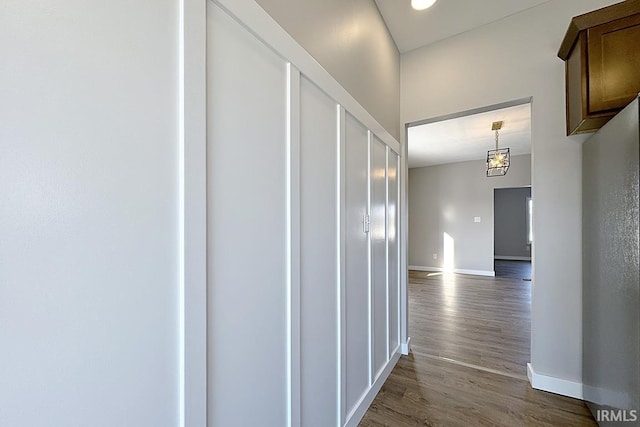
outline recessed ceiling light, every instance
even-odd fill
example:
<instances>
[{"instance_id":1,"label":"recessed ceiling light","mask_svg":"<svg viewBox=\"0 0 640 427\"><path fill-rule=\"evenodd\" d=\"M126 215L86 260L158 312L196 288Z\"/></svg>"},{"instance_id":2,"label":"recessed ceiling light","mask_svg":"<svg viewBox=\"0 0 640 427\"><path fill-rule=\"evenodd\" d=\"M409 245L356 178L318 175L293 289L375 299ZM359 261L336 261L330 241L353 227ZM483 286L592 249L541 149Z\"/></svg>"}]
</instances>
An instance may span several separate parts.
<instances>
[{"instance_id":1,"label":"recessed ceiling light","mask_svg":"<svg viewBox=\"0 0 640 427\"><path fill-rule=\"evenodd\" d=\"M411 0L411 6L416 10L424 10L434 5L437 0Z\"/></svg>"}]
</instances>

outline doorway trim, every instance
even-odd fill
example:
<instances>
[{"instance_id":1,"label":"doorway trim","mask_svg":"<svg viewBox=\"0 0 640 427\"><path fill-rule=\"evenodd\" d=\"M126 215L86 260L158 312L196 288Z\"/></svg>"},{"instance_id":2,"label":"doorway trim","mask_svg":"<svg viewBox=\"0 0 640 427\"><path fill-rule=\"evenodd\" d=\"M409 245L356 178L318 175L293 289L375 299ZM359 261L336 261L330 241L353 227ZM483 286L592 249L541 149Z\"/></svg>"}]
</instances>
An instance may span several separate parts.
<instances>
[{"instance_id":1,"label":"doorway trim","mask_svg":"<svg viewBox=\"0 0 640 427\"><path fill-rule=\"evenodd\" d=\"M473 115L501 109L527 104L532 104L533 98L532 96L486 106L463 111L439 116L435 117L407 123L405 125L405 144L408 150L408 129L411 127L427 124Z\"/></svg>"}]
</instances>

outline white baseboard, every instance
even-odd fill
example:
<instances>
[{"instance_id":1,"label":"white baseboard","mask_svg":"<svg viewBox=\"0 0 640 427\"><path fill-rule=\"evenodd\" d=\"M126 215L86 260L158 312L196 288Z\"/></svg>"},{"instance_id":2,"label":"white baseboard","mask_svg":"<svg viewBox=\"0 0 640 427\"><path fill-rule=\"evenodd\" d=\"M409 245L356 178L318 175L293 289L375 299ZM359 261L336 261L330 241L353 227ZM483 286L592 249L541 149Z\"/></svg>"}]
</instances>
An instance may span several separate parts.
<instances>
[{"instance_id":1,"label":"white baseboard","mask_svg":"<svg viewBox=\"0 0 640 427\"><path fill-rule=\"evenodd\" d=\"M567 380L536 373L530 363L527 363L527 376L532 387L532 388L566 396L582 400L584 398L583 393L583 384Z\"/></svg>"},{"instance_id":2,"label":"white baseboard","mask_svg":"<svg viewBox=\"0 0 640 427\"><path fill-rule=\"evenodd\" d=\"M454 269L453 271L454 273L463 274L483 276L488 276L492 277L495 276L495 271L491 270L482 270L460 269ZM407 267L410 270L424 271L439 272L444 272L444 269L440 267L420 266L413 266L411 265Z\"/></svg>"},{"instance_id":3,"label":"white baseboard","mask_svg":"<svg viewBox=\"0 0 640 427\"><path fill-rule=\"evenodd\" d=\"M345 423L345 427L357 427L371 404L380 390L382 386L395 366L400 356L400 352L396 351L386 365L381 371L376 380L366 393L361 398L355 407L355 409L348 415Z\"/></svg>"},{"instance_id":4,"label":"white baseboard","mask_svg":"<svg viewBox=\"0 0 640 427\"><path fill-rule=\"evenodd\" d=\"M496 255L495 254L494 259L499 260L507 260L526 261L531 261L531 257L513 256L508 256Z\"/></svg>"},{"instance_id":5,"label":"white baseboard","mask_svg":"<svg viewBox=\"0 0 640 427\"><path fill-rule=\"evenodd\" d=\"M402 343L401 346L401 354L404 355L409 355L409 353L411 350L411 337L408 337L406 343Z\"/></svg>"}]
</instances>

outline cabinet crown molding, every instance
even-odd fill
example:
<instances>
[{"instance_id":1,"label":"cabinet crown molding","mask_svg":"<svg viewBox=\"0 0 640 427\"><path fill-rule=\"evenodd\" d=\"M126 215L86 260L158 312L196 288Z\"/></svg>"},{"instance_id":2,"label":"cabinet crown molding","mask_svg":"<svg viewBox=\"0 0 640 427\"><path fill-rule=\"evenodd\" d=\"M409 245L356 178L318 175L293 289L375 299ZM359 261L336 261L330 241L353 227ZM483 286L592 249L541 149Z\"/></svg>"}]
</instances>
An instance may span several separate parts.
<instances>
[{"instance_id":1,"label":"cabinet crown molding","mask_svg":"<svg viewBox=\"0 0 640 427\"><path fill-rule=\"evenodd\" d=\"M573 17L570 23L557 55L565 62L568 58L574 45L578 39L580 32L595 26L599 25L640 13L640 0L627 0L622 2L580 15Z\"/></svg>"}]
</instances>

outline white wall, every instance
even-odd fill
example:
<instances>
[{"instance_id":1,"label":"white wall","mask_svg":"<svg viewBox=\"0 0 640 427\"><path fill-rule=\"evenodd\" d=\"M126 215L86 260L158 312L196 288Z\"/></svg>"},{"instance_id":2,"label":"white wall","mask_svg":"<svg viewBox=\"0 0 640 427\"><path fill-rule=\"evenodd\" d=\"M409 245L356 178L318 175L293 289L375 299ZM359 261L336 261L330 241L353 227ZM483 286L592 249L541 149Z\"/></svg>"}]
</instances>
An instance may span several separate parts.
<instances>
[{"instance_id":1,"label":"white wall","mask_svg":"<svg viewBox=\"0 0 640 427\"><path fill-rule=\"evenodd\" d=\"M531 155L524 155L511 157L511 165L506 176L486 178L486 160L480 160L409 169L408 189L409 193L409 266L414 267L442 269L445 261L443 234L447 233L454 240L454 259L453 266L455 270L480 274L492 275L494 268L494 213L493 196L494 188L500 188L531 185ZM481 223L474 222L474 217L480 217ZM437 254L437 259L433 259L433 253Z\"/></svg>"},{"instance_id":2,"label":"white wall","mask_svg":"<svg viewBox=\"0 0 640 427\"><path fill-rule=\"evenodd\" d=\"M397 282L388 279L399 275L398 255L388 237L388 230L399 226L388 222L388 199L397 204L387 184L398 186L397 180L389 180L386 161L392 149L399 152L399 144L314 59L251 0L223 0L207 4L207 304L208 312L207 421L211 426L252 425L281 426L356 426L400 356L398 297L390 298L389 293L398 294ZM372 218L370 231L363 227L367 215Z\"/></svg>"},{"instance_id":3,"label":"white wall","mask_svg":"<svg viewBox=\"0 0 640 427\"><path fill-rule=\"evenodd\" d=\"M533 248L534 265L532 295L532 364L538 373L562 379L581 382L581 327L581 142L585 137L565 137L564 65L556 54L571 17L616 2L605 0L553 0L544 4L477 29L406 54L401 59L401 123L405 123L532 96L532 183L533 187L535 244Z\"/></svg>"},{"instance_id":4,"label":"white wall","mask_svg":"<svg viewBox=\"0 0 640 427\"><path fill-rule=\"evenodd\" d=\"M211 264L222 261L229 242L205 241L204 145L191 144L192 140L204 141L205 2L84 3L62 0L52 6L42 1L8 1L0 4L0 47L5 61L0 69L0 176L4 185L0 189L0 324L0 376L0 425L178 425L183 414L188 424L201 425L206 418L203 366L209 349L215 381L232 383L219 356L255 354L272 344L278 347L263 360L268 368L256 372L253 358L241 368L255 380L267 372L276 380L250 389L259 403L267 393L285 403L255 415L278 426L287 417L306 416L326 426L314 413L338 420L341 414L323 412L327 407L295 407L295 391L305 388L308 402L339 380L337 351L324 347L333 359L324 365L335 377L317 375L317 344L339 327L318 321L297 324L299 333L309 333L319 340L298 339L299 362L309 370L295 377L293 313L281 310L296 295L264 289L275 305L265 298L243 321L221 331L216 303L239 313L238 289L215 289L209 294L211 330L220 332L206 350L204 257L208 248ZM267 262L292 251L294 236L283 237L283 224L291 220L293 190L283 169L293 154L284 144L283 115L285 108L284 62L270 51L257 54L249 48L241 61L272 66L245 90L272 97L280 109L265 111L252 104L253 109L271 119L258 120L263 127L248 128L246 104L228 111L239 135L261 142L265 130L278 144L258 146L260 164L268 168L259 185L282 184L290 193L261 192L240 203L226 180L210 174L213 208L228 195L234 203L213 213L211 234L235 237L229 230L251 227L261 238L249 249L271 257L253 266L271 277L267 284L292 282L294 260L285 257L282 264ZM399 152L399 145L372 116L310 58L301 60L322 83L333 81L323 102L339 99L375 134ZM234 172L245 152L223 152L224 143L208 153L215 172ZM389 353L385 371L377 381L371 381L350 422L355 424L399 356ZM323 298L329 310L338 311L338 284L331 292L318 286L298 298L309 306ZM339 157L337 146L311 147L299 157L321 155ZM307 265L306 278L314 268L336 267L337 253L323 251L323 266ZM240 99L235 88L221 87L215 94L230 96L229 108ZM246 388L225 411L240 407L244 416ZM254 1L227 1L227 9L253 7ZM238 73L216 58L211 58L218 72ZM263 331L273 329L250 342L242 329ZM397 61L388 61L395 86L399 82ZM315 251L312 232L297 241ZM336 122L332 119L324 134L337 136ZM338 398L345 384L337 392L323 394L324 401ZM333 249L342 250L334 223ZM304 179L330 185L313 173ZM219 347L220 337L237 346ZM229 273L213 268L218 279ZM260 220L247 227L246 216ZM252 44L247 32L240 44ZM315 202L299 200L301 209ZM214 126L210 135L225 131ZM282 43L284 32L274 37ZM253 271L235 270L248 276Z\"/></svg>"},{"instance_id":5,"label":"white wall","mask_svg":"<svg viewBox=\"0 0 640 427\"><path fill-rule=\"evenodd\" d=\"M0 376L0 426L64 425L69 426L176 426L179 418L178 221L178 11L176 1L110 2L7 0L0 3L0 183Z\"/></svg>"},{"instance_id":6,"label":"white wall","mask_svg":"<svg viewBox=\"0 0 640 427\"><path fill-rule=\"evenodd\" d=\"M268 0L256 0L264 9L379 121L394 138L400 140L399 106L400 102L399 53L373 0L316 0L312 1Z\"/></svg>"}]
</instances>

